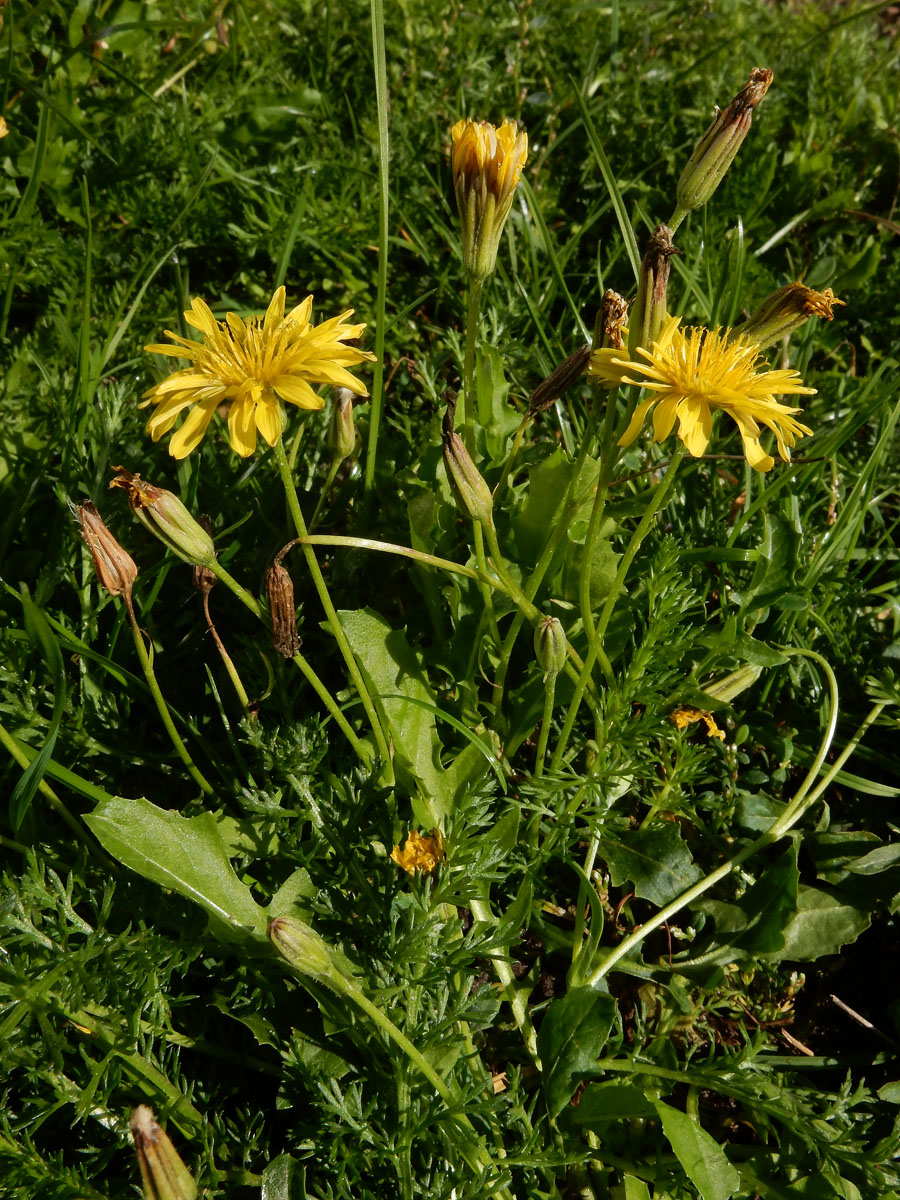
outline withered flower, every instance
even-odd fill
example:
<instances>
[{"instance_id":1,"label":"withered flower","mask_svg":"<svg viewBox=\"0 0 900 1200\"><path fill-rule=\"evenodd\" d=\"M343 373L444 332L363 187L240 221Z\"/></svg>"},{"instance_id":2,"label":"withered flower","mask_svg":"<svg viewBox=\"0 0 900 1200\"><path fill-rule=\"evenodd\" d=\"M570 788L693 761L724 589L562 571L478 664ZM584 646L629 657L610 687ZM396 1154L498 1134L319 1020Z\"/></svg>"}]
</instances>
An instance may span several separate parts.
<instances>
[{"instance_id":1,"label":"withered flower","mask_svg":"<svg viewBox=\"0 0 900 1200\"><path fill-rule=\"evenodd\" d=\"M77 509L83 537L90 551L96 573L100 583L111 596L124 596L130 602L133 585L139 571L134 561L117 541L103 521L95 505L86 499Z\"/></svg>"}]
</instances>

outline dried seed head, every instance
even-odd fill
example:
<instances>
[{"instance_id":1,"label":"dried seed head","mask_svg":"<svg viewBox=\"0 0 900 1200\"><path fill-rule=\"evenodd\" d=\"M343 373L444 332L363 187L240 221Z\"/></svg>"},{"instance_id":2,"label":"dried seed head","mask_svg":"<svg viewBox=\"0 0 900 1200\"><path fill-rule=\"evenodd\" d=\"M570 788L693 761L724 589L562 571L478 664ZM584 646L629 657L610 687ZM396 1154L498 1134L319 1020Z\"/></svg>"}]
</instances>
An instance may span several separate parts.
<instances>
[{"instance_id":1,"label":"dried seed head","mask_svg":"<svg viewBox=\"0 0 900 1200\"><path fill-rule=\"evenodd\" d=\"M750 128L754 110L766 94L773 80L773 72L768 69L753 68L747 83L725 110L720 111L695 148L678 182L676 192L677 205L682 214L700 208L709 200L737 153Z\"/></svg>"},{"instance_id":2,"label":"dried seed head","mask_svg":"<svg viewBox=\"0 0 900 1200\"><path fill-rule=\"evenodd\" d=\"M626 299L611 289L607 289L604 293L595 324L595 348L625 349L625 340L623 334L627 317L628 307Z\"/></svg>"},{"instance_id":3,"label":"dried seed head","mask_svg":"<svg viewBox=\"0 0 900 1200\"><path fill-rule=\"evenodd\" d=\"M273 644L276 651L287 659L293 658L300 648L300 640L297 632L293 585L289 573L279 562L275 562L268 570L266 576L266 588L273 629Z\"/></svg>"},{"instance_id":4,"label":"dried seed head","mask_svg":"<svg viewBox=\"0 0 900 1200\"><path fill-rule=\"evenodd\" d=\"M592 348L586 343L554 369L535 389L529 399L528 412L531 416L548 409L585 374Z\"/></svg>"},{"instance_id":5,"label":"dried seed head","mask_svg":"<svg viewBox=\"0 0 900 1200\"><path fill-rule=\"evenodd\" d=\"M157 1123L151 1109L145 1105L140 1105L133 1110L129 1123L142 1179L145 1200L196 1200L197 1186L166 1133Z\"/></svg>"},{"instance_id":6,"label":"dried seed head","mask_svg":"<svg viewBox=\"0 0 900 1200\"><path fill-rule=\"evenodd\" d=\"M658 336L666 318L667 289L671 256L677 252L672 240L671 230L665 225L659 224L651 235L641 264L637 294L629 319L628 348L631 355L639 346L649 348Z\"/></svg>"},{"instance_id":7,"label":"dried seed head","mask_svg":"<svg viewBox=\"0 0 900 1200\"><path fill-rule=\"evenodd\" d=\"M96 573L100 583L111 596L121 595L130 601L133 585L138 573L136 564L114 537L101 518L94 504L87 499L77 509L83 537L90 551Z\"/></svg>"},{"instance_id":8,"label":"dried seed head","mask_svg":"<svg viewBox=\"0 0 900 1200\"><path fill-rule=\"evenodd\" d=\"M170 491L156 487L120 466L111 468L119 473L109 484L110 488L119 487L125 490L132 513L158 538L179 557L192 564L212 567L216 559L212 538L193 517L181 500Z\"/></svg>"}]
</instances>

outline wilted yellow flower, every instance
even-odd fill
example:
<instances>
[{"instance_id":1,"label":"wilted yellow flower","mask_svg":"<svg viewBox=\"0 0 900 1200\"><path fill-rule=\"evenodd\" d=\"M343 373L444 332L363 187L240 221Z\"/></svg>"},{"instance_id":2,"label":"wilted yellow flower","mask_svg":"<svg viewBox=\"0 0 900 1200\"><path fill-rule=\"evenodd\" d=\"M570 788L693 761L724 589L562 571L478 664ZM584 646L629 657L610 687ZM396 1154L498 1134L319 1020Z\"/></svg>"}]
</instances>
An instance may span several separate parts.
<instances>
[{"instance_id":1,"label":"wilted yellow flower","mask_svg":"<svg viewBox=\"0 0 900 1200\"><path fill-rule=\"evenodd\" d=\"M402 851L399 844L394 846L391 857L395 863L412 875L418 870L428 874L434 871L444 857L444 840L439 830L433 830L431 834L423 837L417 830L411 830Z\"/></svg>"},{"instance_id":2,"label":"wilted yellow flower","mask_svg":"<svg viewBox=\"0 0 900 1200\"><path fill-rule=\"evenodd\" d=\"M683 729L690 725L702 720L706 726L709 739L725 740L725 734L717 725L712 715L708 712L689 706L682 706L670 713L670 718L678 729Z\"/></svg>"},{"instance_id":3,"label":"wilted yellow flower","mask_svg":"<svg viewBox=\"0 0 900 1200\"><path fill-rule=\"evenodd\" d=\"M835 297L831 289L819 292L797 282L792 282L771 293L744 324L736 329L731 336L744 336L752 339L761 348L774 344L801 326L813 316L829 321L833 319L833 305L845 306L845 302Z\"/></svg>"},{"instance_id":4,"label":"wilted yellow flower","mask_svg":"<svg viewBox=\"0 0 900 1200\"><path fill-rule=\"evenodd\" d=\"M285 288L280 286L275 293L264 317L241 318L229 312L224 322L217 321L203 299L194 299L184 319L204 336L202 343L165 331L175 344L155 344L145 347L149 352L190 359L193 366L175 372L148 390L144 404L158 405L146 427L155 442L172 429L180 412L192 409L170 441L170 454L181 460L198 446L218 405L229 403L228 424L232 449L245 458L255 451L257 430L272 447L282 435L281 400L305 409L319 410L324 404L310 384L342 385L358 395L367 395L364 385L345 368L375 359L372 354L345 343L359 337L366 325L345 323L352 309L315 326L311 324L312 295L285 315Z\"/></svg>"},{"instance_id":5,"label":"wilted yellow flower","mask_svg":"<svg viewBox=\"0 0 900 1200\"><path fill-rule=\"evenodd\" d=\"M793 418L800 410L776 402L775 394L814 394L816 390L801 385L799 373L791 370L771 370L759 365L759 350L756 342L740 336L729 339L728 331L691 328L686 333L679 328L680 317L669 317L651 351L639 346L637 352L645 361L635 361L613 348L594 351L588 373L607 383L622 383L642 387L654 394L639 403L619 444L626 447L637 438L647 412L653 407L654 440L661 441L669 435L677 417L678 435L692 456L704 454L711 435L713 410L722 409L739 427L748 463L757 470L768 471L775 461L759 445L764 426L775 434L780 457L787 462L797 438L813 431Z\"/></svg>"},{"instance_id":6,"label":"wilted yellow flower","mask_svg":"<svg viewBox=\"0 0 900 1200\"><path fill-rule=\"evenodd\" d=\"M494 269L499 242L527 157L527 135L525 131L518 132L516 122L504 120L498 129L488 122L465 119L457 122L451 129L452 147L451 166L463 233L463 254L466 270L479 279L485 279Z\"/></svg>"}]
</instances>

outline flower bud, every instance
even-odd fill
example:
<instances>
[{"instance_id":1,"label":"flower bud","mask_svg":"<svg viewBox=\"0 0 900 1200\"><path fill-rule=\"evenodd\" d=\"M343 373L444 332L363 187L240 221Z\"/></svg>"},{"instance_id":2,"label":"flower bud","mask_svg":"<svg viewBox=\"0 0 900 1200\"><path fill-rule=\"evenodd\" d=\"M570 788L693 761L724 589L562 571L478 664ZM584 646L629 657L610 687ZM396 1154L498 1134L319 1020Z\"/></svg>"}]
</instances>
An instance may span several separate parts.
<instances>
[{"instance_id":1,"label":"flower bud","mask_svg":"<svg viewBox=\"0 0 900 1200\"><path fill-rule=\"evenodd\" d=\"M551 372L535 389L529 398L528 413L532 416L551 407L555 401L573 386L585 373L591 352L590 344L585 344L572 354Z\"/></svg>"},{"instance_id":2,"label":"flower bud","mask_svg":"<svg viewBox=\"0 0 900 1200\"><path fill-rule=\"evenodd\" d=\"M680 177L676 190L677 207L681 215L701 207L709 200L737 153L750 128L754 110L764 97L773 79L773 72L768 69L753 68L747 83L725 110L717 112L715 120L700 139Z\"/></svg>"},{"instance_id":3,"label":"flower bud","mask_svg":"<svg viewBox=\"0 0 900 1200\"><path fill-rule=\"evenodd\" d=\"M77 510L82 529L82 535L90 551L96 573L100 583L111 596L124 596L129 602L133 585L138 573L136 564L114 537L101 518L94 504L86 499Z\"/></svg>"},{"instance_id":4,"label":"flower bud","mask_svg":"<svg viewBox=\"0 0 900 1200\"><path fill-rule=\"evenodd\" d=\"M192 574L192 584L194 588L206 596L214 588L218 581L216 574L206 566L199 564L193 567ZM213 531L213 523L209 516L204 514L199 517L198 522L205 532L211 536Z\"/></svg>"},{"instance_id":5,"label":"flower bud","mask_svg":"<svg viewBox=\"0 0 900 1200\"><path fill-rule=\"evenodd\" d=\"M445 468L455 487L458 499L467 515L487 527L493 527L492 509L493 500L491 491L472 460L462 440L453 430L455 407L455 402L448 404L443 421L443 453Z\"/></svg>"},{"instance_id":6,"label":"flower bud","mask_svg":"<svg viewBox=\"0 0 900 1200\"><path fill-rule=\"evenodd\" d=\"M637 294L629 319L628 344L629 355L639 347L645 347L649 349L658 336L667 315L666 309L667 291L671 256L677 252L672 241L672 234L667 226L659 224L651 235L641 264Z\"/></svg>"},{"instance_id":7,"label":"flower bud","mask_svg":"<svg viewBox=\"0 0 900 1200\"><path fill-rule=\"evenodd\" d=\"M110 483L109 487L121 487L126 491L130 509L143 525L180 558L191 564L211 566L215 561L215 551L212 538L193 517L180 499L171 492L143 481L138 474L132 474L122 467L113 467L119 474Z\"/></svg>"},{"instance_id":8,"label":"flower bud","mask_svg":"<svg viewBox=\"0 0 900 1200\"><path fill-rule=\"evenodd\" d=\"M357 436L353 411L353 394L348 388L340 388L336 390L334 410L329 433L329 445L336 459L343 461L351 457L356 450Z\"/></svg>"},{"instance_id":9,"label":"flower bud","mask_svg":"<svg viewBox=\"0 0 900 1200\"><path fill-rule=\"evenodd\" d=\"M270 919L268 926L268 937L280 954L301 973L318 982L339 990L343 976L337 965L333 952L326 943L307 923L289 915Z\"/></svg>"},{"instance_id":10,"label":"flower bud","mask_svg":"<svg viewBox=\"0 0 900 1200\"><path fill-rule=\"evenodd\" d=\"M462 228L463 259L466 271L476 279L483 280L493 271L500 239L527 156L527 133L517 131L516 121L504 121L498 130L488 122L477 122L467 119L458 121L451 130L452 145L451 167Z\"/></svg>"},{"instance_id":11,"label":"flower bud","mask_svg":"<svg viewBox=\"0 0 900 1200\"><path fill-rule=\"evenodd\" d=\"M833 305L845 305L828 289L821 293L794 281L770 294L748 320L732 331L731 337L744 336L755 342L760 349L776 343L802 325L814 315L829 321L833 319Z\"/></svg>"},{"instance_id":12,"label":"flower bud","mask_svg":"<svg viewBox=\"0 0 900 1200\"><path fill-rule=\"evenodd\" d=\"M534 636L534 650L536 658L546 680L548 676L556 676L564 667L567 657L568 644L564 630L558 619L554 617L545 617L537 627Z\"/></svg>"},{"instance_id":13,"label":"flower bud","mask_svg":"<svg viewBox=\"0 0 900 1200\"><path fill-rule=\"evenodd\" d=\"M272 624L274 649L285 658L290 660L299 651L300 641L297 630L293 587L290 575L280 562L276 561L268 570L266 576L266 589Z\"/></svg>"},{"instance_id":14,"label":"flower bud","mask_svg":"<svg viewBox=\"0 0 900 1200\"><path fill-rule=\"evenodd\" d=\"M133 1110L129 1123L142 1179L145 1200L196 1200L197 1186L166 1133L156 1122L152 1111L147 1105L140 1105Z\"/></svg>"}]
</instances>

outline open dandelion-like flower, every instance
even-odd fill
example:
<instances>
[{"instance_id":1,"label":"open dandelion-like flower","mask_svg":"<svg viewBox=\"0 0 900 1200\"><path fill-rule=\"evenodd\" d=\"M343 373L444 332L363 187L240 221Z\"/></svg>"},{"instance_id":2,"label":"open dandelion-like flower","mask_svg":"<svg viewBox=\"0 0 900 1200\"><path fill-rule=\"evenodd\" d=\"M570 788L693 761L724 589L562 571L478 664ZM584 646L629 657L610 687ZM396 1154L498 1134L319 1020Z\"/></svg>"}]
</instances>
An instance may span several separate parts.
<instances>
[{"instance_id":1,"label":"open dandelion-like flower","mask_svg":"<svg viewBox=\"0 0 900 1200\"><path fill-rule=\"evenodd\" d=\"M758 343L742 336L728 338L728 331L693 328L686 332L679 329L680 317L669 317L650 351L640 346L636 351L645 361L631 361L623 351L610 348L594 351L588 373L606 384L629 384L647 389L654 394L639 403L619 444L625 447L635 440L651 407L655 441L666 439L678 418L678 435L691 455L702 456L711 437L712 413L716 408L725 411L739 427L748 463L757 470L768 471L775 461L759 444L765 426L775 434L779 454L786 463L798 437L813 433L793 416L802 410L778 403L776 394L815 394L815 389L803 386L798 373L791 370L770 370L760 365Z\"/></svg>"},{"instance_id":2,"label":"open dandelion-like flower","mask_svg":"<svg viewBox=\"0 0 900 1200\"><path fill-rule=\"evenodd\" d=\"M504 120L499 129L487 121L476 122L466 118L457 122L451 129L452 148L451 166L463 233L463 253L466 270L478 278L485 279L494 269L499 242L527 157L527 133L517 130L516 122Z\"/></svg>"},{"instance_id":3,"label":"open dandelion-like flower","mask_svg":"<svg viewBox=\"0 0 900 1200\"><path fill-rule=\"evenodd\" d=\"M360 336L366 324L347 324L351 309L314 327L311 323L312 295L285 315L285 287L278 287L263 317L241 318L229 312L224 322L217 321L205 301L196 298L184 315L187 323L203 335L202 343L165 331L174 344L155 344L144 347L148 352L189 359L193 365L168 376L146 392L143 407L151 403L157 406L147 423L147 431L156 442L172 429L180 412L191 410L170 441L170 453L179 460L197 448L218 405L228 403L229 438L233 449L244 458L255 451L257 430L271 447L282 435L281 400L312 411L323 408L323 402L310 385L325 384L345 387L359 395L367 395L365 386L345 368L375 359L371 353L346 344Z\"/></svg>"}]
</instances>

